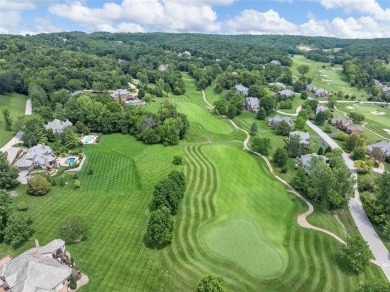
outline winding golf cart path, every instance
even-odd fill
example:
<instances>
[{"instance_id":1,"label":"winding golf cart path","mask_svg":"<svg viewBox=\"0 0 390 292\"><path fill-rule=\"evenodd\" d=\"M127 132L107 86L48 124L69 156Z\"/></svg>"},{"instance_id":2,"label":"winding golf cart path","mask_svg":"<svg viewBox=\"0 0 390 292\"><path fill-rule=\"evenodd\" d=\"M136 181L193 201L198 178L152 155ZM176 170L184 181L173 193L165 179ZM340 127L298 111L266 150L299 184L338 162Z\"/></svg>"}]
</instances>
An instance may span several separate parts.
<instances>
[{"instance_id":1,"label":"winding golf cart path","mask_svg":"<svg viewBox=\"0 0 390 292\"><path fill-rule=\"evenodd\" d=\"M288 187L289 191L300 199L305 202L308 207L307 211L301 214L299 214L297 220L299 225L304 228L319 231L331 236L343 244L347 244L345 241L335 234L327 230L313 225L308 222L307 219L308 216L313 213L314 209L313 205L306 199L295 190L291 185L281 178L274 173L272 166L269 160L264 156L259 153L254 151L249 148L248 144L251 137L248 131L237 126L235 122L225 116L217 113L222 117L228 120L232 124L234 128L243 132L246 134L246 138L243 143L244 147L243 150L246 150L256 155L261 157L266 163L271 174L282 183ZM214 106L207 101L206 96L204 91L202 90L203 99L209 108L214 109Z\"/></svg>"}]
</instances>

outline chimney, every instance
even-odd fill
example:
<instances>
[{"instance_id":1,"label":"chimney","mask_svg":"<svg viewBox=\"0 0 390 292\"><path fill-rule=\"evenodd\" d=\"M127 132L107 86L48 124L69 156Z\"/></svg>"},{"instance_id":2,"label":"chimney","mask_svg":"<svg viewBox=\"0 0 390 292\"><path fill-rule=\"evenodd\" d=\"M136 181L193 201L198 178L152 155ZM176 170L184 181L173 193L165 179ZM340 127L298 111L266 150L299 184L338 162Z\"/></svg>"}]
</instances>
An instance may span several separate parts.
<instances>
[{"instance_id":1,"label":"chimney","mask_svg":"<svg viewBox=\"0 0 390 292\"><path fill-rule=\"evenodd\" d=\"M36 248L39 248L40 246L38 239L35 239L34 243Z\"/></svg>"},{"instance_id":2,"label":"chimney","mask_svg":"<svg viewBox=\"0 0 390 292\"><path fill-rule=\"evenodd\" d=\"M33 253L33 257L35 258L39 258L40 256L39 251L38 250L34 250Z\"/></svg>"}]
</instances>

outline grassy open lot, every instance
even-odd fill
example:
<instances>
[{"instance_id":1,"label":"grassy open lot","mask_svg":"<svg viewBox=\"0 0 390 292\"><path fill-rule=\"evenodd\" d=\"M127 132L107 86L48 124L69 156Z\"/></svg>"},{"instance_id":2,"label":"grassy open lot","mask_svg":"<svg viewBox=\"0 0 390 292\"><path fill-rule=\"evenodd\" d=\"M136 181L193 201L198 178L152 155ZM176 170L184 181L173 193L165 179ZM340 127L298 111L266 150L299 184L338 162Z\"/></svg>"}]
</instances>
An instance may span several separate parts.
<instances>
[{"instance_id":1,"label":"grassy open lot","mask_svg":"<svg viewBox=\"0 0 390 292\"><path fill-rule=\"evenodd\" d=\"M328 63L318 62L308 59L302 55L295 55L293 58L293 64L292 69L293 75L296 79L300 75L297 70L297 67L303 65L307 65L311 68L307 76L313 78L313 84L319 87L323 88L327 90L331 93L336 93L342 90L344 94L354 95L360 100L367 100L367 94L363 90L359 90L355 87L351 87L345 75L342 71L342 65L334 65L332 68ZM323 65L326 68L322 68Z\"/></svg>"},{"instance_id":2,"label":"grassy open lot","mask_svg":"<svg viewBox=\"0 0 390 292\"><path fill-rule=\"evenodd\" d=\"M327 235L300 227L297 223L297 215L308 208L270 174L263 160L256 156L242 150L243 134L208 109L190 81L185 81L189 96L169 97L179 110L187 114L191 124L187 139L174 147L165 147L161 145L145 145L128 135L115 134L102 136L100 144L83 146L87 160L78 176L81 182L81 188L75 190L73 174L62 174L67 183L64 187L57 185L47 195L40 197L27 196L25 186L18 187L15 202L25 201L29 206L27 213L33 217L35 234L29 242L16 250L0 244L0 254L10 254L15 256L33 245L33 239L38 238L43 245L58 236L58 228L67 216L80 213L89 224L88 240L67 246L80 269L89 276L91 282L80 291L193 291L200 278L206 274L213 274L223 278L229 291L355 291L361 282L385 279L380 269L371 265L364 274L358 275L347 273L340 263L340 243ZM154 184L173 169L183 169L187 180L187 191L176 217L173 243L162 250L152 250L145 247L144 239ZM340 228L329 213L313 213L310 221L341 235ZM275 144L284 145L283 137L278 137L261 121L257 121L260 135L273 135ZM254 121L253 114L243 113L236 121L247 127ZM174 166L171 162L175 154L183 154L184 166ZM95 172L91 175L87 174L91 168Z\"/></svg>"},{"instance_id":3,"label":"grassy open lot","mask_svg":"<svg viewBox=\"0 0 390 292\"><path fill-rule=\"evenodd\" d=\"M24 115L25 107L27 96L15 93L5 95L0 95L0 147L4 145L16 134L12 131L6 131L5 129L3 117L2 112L3 108L7 108L10 110L11 116L14 122L18 116Z\"/></svg>"}]
</instances>

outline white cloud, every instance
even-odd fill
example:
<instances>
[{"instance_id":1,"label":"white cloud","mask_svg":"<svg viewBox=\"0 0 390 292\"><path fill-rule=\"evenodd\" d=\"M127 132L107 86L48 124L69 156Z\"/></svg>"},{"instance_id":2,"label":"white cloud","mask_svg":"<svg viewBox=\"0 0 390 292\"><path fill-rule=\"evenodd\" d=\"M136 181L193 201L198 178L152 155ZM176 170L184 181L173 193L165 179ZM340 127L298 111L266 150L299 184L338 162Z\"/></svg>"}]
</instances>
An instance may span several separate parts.
<instances>
[{"instance_id":1,"label":"white cloud","mask_svg":"<svg viewBox=\"0 0 390 292\"><path fill-rule=\"evenodd\" d=\"M41 33L47 33L58 32L63 31L63 29L55 25L49 20L42 18L39 17L35 19L35 25L27 27L21 27L19 31L20 31L20 34L24 35L28 34L33 35Z\"/></svg>"},{"instance_id":2,"label":"white cloud","mask_svg":"<svg viewBox=\"0 0 390 292\"><path fill-rule=\"evenodd\" d=\"M383 9L376 0L320 0L321 5L328 9L335 9L339 8L343 9L348 13L355 12L359 12L364 14L368 14L372 16L377 20L386 21L390 21L390 9Z\"/></svg>"},{"instance_id":3,"label":"white cloud","mask_svg":"<svg viewBox=\"0 0 390 292\"><path fill-rule=\"evenodd\" d=\"M34 1L13 0L0 0L0 9L3 10L20 10L33 9L36 7L34 3Z\"/></svg>"},{"instance_id":4,"label":"white cloud","mask_svg":"<svg viewBox=\"0 0 390 292\"><path fill-rule=\"evenodd\" d=\"M271 34L292 34L297 32L298 28L296 24L290 22L283 18L275 11L271 9L265 12L260 12L256 10L246 10L242 11L240 15L232 18L225 23L227 32L235 34L243 33L256 34L262 34L266 33Z\"/></svg>"},{"instance_id":5,"label":"white cloud","mask_svg":"<svg viewBox=\"0 0 390 292\"><path fill-rule=\"evenodd\" d=\"M123 0L121 4L110 3L106 3L100 8L90 8L79 1L67 4L57 4L49 7L49 12L56 15L84 25L91 31L104 27L114 29L120 23L136 23L141 26L148 25L152 30L159 31L170 31L174 32L187 31L210 32L216 32L220 29L220 25L216 23L217 15L210 4L227 5L232 3L236 0L214 0L210 2L205 0L190 0L186 2L175 0L141 0L137 1L129 0Z\"/></svg>"},{"instance_id":6,"label":"white cloud","mask_svg":"<svg viewBox=\"0 0 390 292\"><path fill-rule=\"evenodd\" d=\"M134 33L141 32L145 32L145 29L141 26L137 24L133 23L120 23L120 24L113 26L115 25L106 24L98 25L97 27L98 31L111 32L113 33L118 32L130 32Z\"/></svg>"},{"instance_id":7,"label":"white cloud","mask_svg":"<svg viewBox=\"0 0 390 292\"><path fill-rule=\"evenodd\" d=\"M275 10L269 10L265 12L261 12L254 10L243 10L240 15L226 21L223 26L226 33L233 34L280 34L316 36L325 36L343 38L373 38L390 37L390 24L380 22L369 16L365 16L358 18L349 17L345 19L337 17L331 20L319 20L315 19L313 14L309 14L309 20L303 24L297 25L283 18Z\"/></svg>"}]
</instances>

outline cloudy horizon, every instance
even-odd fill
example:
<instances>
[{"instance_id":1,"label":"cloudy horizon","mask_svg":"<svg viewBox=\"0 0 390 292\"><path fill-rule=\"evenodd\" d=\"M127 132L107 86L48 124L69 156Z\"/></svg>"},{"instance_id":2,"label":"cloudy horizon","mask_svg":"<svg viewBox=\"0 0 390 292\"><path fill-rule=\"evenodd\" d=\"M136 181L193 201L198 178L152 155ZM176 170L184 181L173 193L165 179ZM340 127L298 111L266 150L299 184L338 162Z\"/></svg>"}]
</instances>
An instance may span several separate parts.
<instances>
[{"instance_id":1,"label":"cloudy horizon","mask_svg":"<svg viewBox=\"0 0 390 292\"><path fill-rule=\"evenodd\" d=\"M184 1L174 0L81 0L77 1L69 0L0 0L0 34L31 34L70 31L82 31L88 33L99 31L114 32L188 32L222 34L269 34L321 36L344 38L385 38L390 37L390 1L384 0L266 0L262 1L246 0L188 0Z\"/></svg>"}]
</instances>

